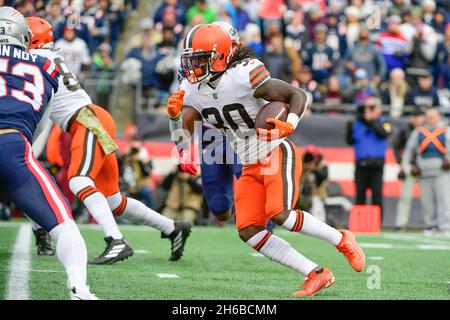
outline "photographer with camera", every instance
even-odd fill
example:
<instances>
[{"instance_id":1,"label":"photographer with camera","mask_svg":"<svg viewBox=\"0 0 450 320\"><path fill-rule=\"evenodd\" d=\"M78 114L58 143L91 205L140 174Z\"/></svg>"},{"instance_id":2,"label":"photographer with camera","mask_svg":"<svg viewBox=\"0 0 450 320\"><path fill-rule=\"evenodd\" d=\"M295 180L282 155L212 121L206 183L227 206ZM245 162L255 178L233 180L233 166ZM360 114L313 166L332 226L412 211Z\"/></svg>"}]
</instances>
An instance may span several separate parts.
<instances>
[{"instance_id":1,"label":"photographer with camera","mask_svg":"<svg viewBox=\"0 0 450 320\"><path fill-rule=\"evenodd\" d=\"M200 212L203 201L203 190L200 176L193 176L183 171L179 165L162 181L162 186L168 193L164 208L161 214L173 220L184 220L194 224Z\"/></svg>"},{"instance_id":2,"label":"photographer with camera","mask_svg":"<svg viewBox=\"0 0 450 320\"><path fill-rule=\"evenodd\" d=\"M385 156L388 145L388 137L392 131L390 123L385 118L382 114L381 103L380 98L371 95L359 109L357 119L353 122L348 124L347 135L347 143L354 145L355 157L356 162L355 166L356 204L361 205L366 205L366 193L369 188L372 194L372 204L379 206L382 213L382 195L383 175L385 160Z\"/></svg>"},{"instance_id":3,"label":"photographer with camera","mask_svg":"<svg viewBox=\"0 0 450 320\"><path fill-rule=\"evenodd\" d=\"M412 132L409 138L403 155L402 164L403 171L418 176L420 184L421 194L421 202L423 218L426 226L425 235L432 235L439 231L450 236L450 199L448 195L450 187L450 130L447 122L435 107L426 110L425 115L425 122L424 126L419 127Z\"/></svg>"},{"instance_id":4,"label":"photographer with camera","mask_svg":"<svg viewBox=\"0 0 450 320\"><path fill-rule=\"evenodd\" d=\"M397 207L396 222L396 230L401 231L405 230L410 217L413 192L414 185L416 181L416 177L411 174L411 172L406 172L401 169L398 176L402 183L402 190ZM418 106L410 116L408 125L401 129L393 141L393 148L396 160L399 165L401 165L403 152L409 137L414 130L424 124L424 113ZM414 164L415 158L412 164Z\"/></svg>"},{"instance_id":5,"label":"photographer with camera","mask_svg":"<svg viewBox=\"0 0 450 320\"><path fill-rule=\"evenodd\" d=\"M126 192L129 195L136 198L144 203L148 208L153 208L152 192L148 184L148 178L150 177L152 169L153 169L151 160L147 150L139 140L133 140L130 145L130 148L127 154L123 158L121 162L121 181L123 188Z\"/></svg>"},{"instance_id":6,"label":"photographer with camera","mask_svg":"<svg viewBox=\"0 0 450 320\"><path fill-rule=\"evenodd\" d=\"M302 159L303 161L303 168L300 183L301 187L302 201L308 202L306 207L303 207L304 210L308 210L313 216L322 221L326 222L326 213L324 201L328 196L328 165L322 154L316 146L312 145L309 145L305 147Z\"/></svg>"}]
</instances>

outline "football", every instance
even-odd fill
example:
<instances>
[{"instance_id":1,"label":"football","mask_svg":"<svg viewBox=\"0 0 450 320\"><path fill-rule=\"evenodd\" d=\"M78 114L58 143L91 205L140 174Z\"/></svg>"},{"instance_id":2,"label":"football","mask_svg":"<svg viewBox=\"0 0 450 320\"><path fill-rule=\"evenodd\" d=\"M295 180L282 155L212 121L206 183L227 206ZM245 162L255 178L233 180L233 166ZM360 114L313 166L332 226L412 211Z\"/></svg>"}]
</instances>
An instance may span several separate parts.
<instances>
[{"instance_id":1,"label":"football","mask_svg":"<svg viewBox=\"0 0 450 320\"><path fill-rule=\"evenodd\" d=\"M270 118L274 118L282 121L286 121L289 111L289 105L283 102L277 101L272 101L263 106L256 116L255 123L255 129L259 128L262 129L273 129L274 125L265 121Z\"/></svg>"}]
</instances>

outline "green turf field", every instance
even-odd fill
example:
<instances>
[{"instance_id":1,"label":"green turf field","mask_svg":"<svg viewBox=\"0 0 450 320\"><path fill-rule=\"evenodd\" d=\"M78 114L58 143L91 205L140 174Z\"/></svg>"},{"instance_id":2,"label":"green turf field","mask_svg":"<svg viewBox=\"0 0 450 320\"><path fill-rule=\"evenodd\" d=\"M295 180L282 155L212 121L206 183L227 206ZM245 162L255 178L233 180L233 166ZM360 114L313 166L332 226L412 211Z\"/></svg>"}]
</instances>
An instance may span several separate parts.
<instances>
[{"instance_id":1,"label":"green turf field","mask_svg":"<svg viewBox=\"0 0 450 320\"><path fill-rule=\"evenodd\" d=\"M143 227L123 226L124 234L137 253L128 260L109 266L88 266L89 282L93 292L103 299L290 299L290 294L299 289L302 279L295 273L258 255L238 239L236 231L232 228L199 227L194 229L182 260L178 262L169 262L169 241L161 238L159 232ZM276 229L276 234L287 240L296 248L311 259L330 268L336 276L337 283L311 299L450 299L450 267L450 240L438 237L428 238L419 233L383 233L377 236L367 235L357 237L365 249L367 261L366 270L358 274L353 271L338 251L332 246L322 241ZM33 243L31 247L32 257L28 291L30 299L68 299L68 292L65 288L66 276L56 257L37 257ZM0 298L6 297L10 260L20 223L0 223ZM82 233L86 241L90 258L104 250L103 234L96 227L81 225ZM158 274L177 274L178 278L161 278Z\"/></svg>"}]
</instances>

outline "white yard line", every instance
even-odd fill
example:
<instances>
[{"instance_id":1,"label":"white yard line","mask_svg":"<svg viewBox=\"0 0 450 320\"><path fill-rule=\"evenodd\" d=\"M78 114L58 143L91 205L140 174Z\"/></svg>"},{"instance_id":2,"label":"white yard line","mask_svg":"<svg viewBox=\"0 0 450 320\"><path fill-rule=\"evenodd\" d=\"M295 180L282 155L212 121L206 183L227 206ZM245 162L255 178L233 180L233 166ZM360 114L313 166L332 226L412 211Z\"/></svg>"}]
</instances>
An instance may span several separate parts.
<instances>
[{"instance_id":1,"label":"white yard line","mask_svg":"<svg viewBox=\"0 0 450 320\"><path fill-rule=\"evenodd\" d=\"M61 270L43 269L30 269L29 272L32 273L64 273L66 272ZM3 272L8 272L11 270L8 268L0 268L0 271Z\"/></svg>"},{"instance_id":2,"label":"white yard line","mask_svg":"<svg viewBox=\"0 0 450 320\"><path fill-rule=\"evenodd\" d=\"M179 276L175 274L158 274L156 275L160 278L179 278Z\"/></svg>"},{"instance_id":3,"label":"white yard line","mask_svg":"<svg viewBox=\"0 0 450 320\"><path fill-rule=\"evenodd\" d=\"M30 272L41 273L63 273L65 274L66 272L61 270L57 270L43 269L31 269Z\"/></svg>"},{"instance_id":4,"label":"white yard line","mask_svg":"<svg viewBox=\"0 0 450 320\"><path fill-rule=\"evenodd\" d=\"M32 273L66 273L66 272L61 270L43 269L30 269L29 272ZM0 271L4 272L8 272L10 270L5 268L0 268Z\"/></svg>"},{"instance_id":5,"label":"white yard line","mask_svg":"<svg viewBox=\"0 0 450 320\"><path fill-rule=\"evenodd\" d=\"M368 249L385 249L392 250L390 249L399 250L417 250L434 251L439 250L450 251L450 246L448 245L443 245L437 244L435 245L423 243L424 244L410 245L401 245L385 243L365 243L361 242L359 243L361 247L361 248Z\"/></svg>"},{"instance_id":6,"label":"white yard line","mask_svg":"<svg viewBox=\"0 0 450 320\"><path fill-rule=\"evenodd\" d=\"M10 273L7 282L6 300L29 300L29 275L31 267L31 226L28 224L24 224L20 226L13 250L13 255L12 255L9 269Z\"/></svg>"},{"instance_id":7,"label":"white yard line","mask_svg":"<svg viewBox=\"0 0 450 320\"><path fill-rule=\"evenodd\" d=\"M359 244L361 248L367 248L384 249L391 249L395 247L393 244L383 243L368 243L360 242Z\"/></svg>"},{"instance_id":8,"label":"white yard line","mask_svg":"<svg viewBox=\"0 0 450 320\"><path fill-rule=\"evenodd\" d=\"M420 244L416 246L417 249L422 250L445 250L449 251L450 249L450 245L436 245L424 244Z\"/></svg>"},{"instance_id":9,"label":"white yard line","mask_svg":"<svg viewBox=\"0 0 450 320\"><path fill-rule=\"evenodd\" d=\"M403 234L387 233L385 234L381 234L380 237L391 240L398 240L408 242L415 242L422 243L437 244L450 245L450 239L445 239L433 237L428 237L421 234Z\"/></svg>"},{"instance_id":10,"label":"white yard line","mask_svg":"<svg viewBox=\"0 0 450 320\"><path fill-rule=\"evenodd\" d=\"M147 254L148 252L148 250L141 249L138 249L134 250L134 253L139 254Z\"/></svg>"}]
</instances>

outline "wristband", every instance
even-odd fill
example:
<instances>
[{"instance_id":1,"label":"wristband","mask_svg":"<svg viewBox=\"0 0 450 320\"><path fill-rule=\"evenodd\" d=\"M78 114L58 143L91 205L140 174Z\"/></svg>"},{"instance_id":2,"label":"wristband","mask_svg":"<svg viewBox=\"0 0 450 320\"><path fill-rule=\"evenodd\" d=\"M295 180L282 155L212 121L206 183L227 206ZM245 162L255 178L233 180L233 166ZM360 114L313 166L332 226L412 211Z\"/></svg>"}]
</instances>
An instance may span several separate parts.
<instances>
[{"instance_id":1,"label":"wristband","mask_svg":"<svg viewBox=\"0 0 450 320\"><path fill-rule=\"evenodd\" d=\"M300 117L297 114L293 113L289 113L288 117L287 118L286 122L291 124L295 130L298 125L300 121Z\"/></svg>"}]
</instances>

